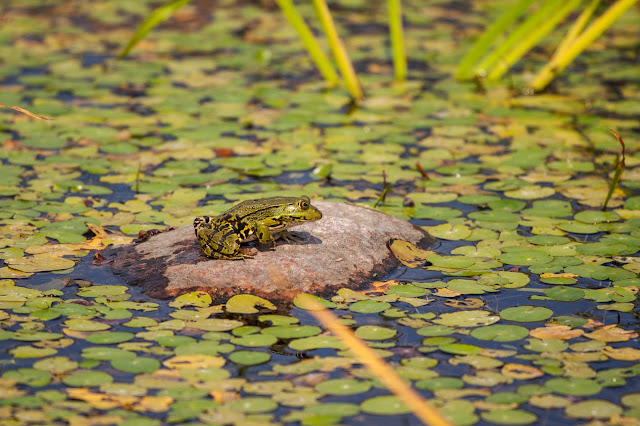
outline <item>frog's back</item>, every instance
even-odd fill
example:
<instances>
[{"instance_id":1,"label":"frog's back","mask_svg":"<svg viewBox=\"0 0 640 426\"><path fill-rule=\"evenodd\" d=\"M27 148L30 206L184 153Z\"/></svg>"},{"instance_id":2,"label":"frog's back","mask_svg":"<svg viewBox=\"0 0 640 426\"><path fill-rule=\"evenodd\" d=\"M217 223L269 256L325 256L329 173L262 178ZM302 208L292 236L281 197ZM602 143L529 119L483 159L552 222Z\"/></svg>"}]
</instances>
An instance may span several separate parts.
<instances>
[{"instance_id":1,"label":"frog's back","mask_svg":"<svg viewBox=\"0 0 640 426\"><path fill-rule=\"evenodd\" d=\"M227 220L237 220L241 221L248 220L261 220L273 216L275 209L284 205L291 204L295 204L299 199L295 197L270 197L256 200L246 200L236 205L220 216L227 216Z\"/></svg>"}]
</instances>

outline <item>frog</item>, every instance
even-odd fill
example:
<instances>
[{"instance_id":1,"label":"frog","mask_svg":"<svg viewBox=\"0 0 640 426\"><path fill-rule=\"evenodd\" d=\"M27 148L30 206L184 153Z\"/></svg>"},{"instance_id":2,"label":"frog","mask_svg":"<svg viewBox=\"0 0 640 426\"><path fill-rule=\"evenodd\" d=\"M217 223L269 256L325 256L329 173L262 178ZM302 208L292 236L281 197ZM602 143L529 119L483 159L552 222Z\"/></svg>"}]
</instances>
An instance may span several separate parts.
<instances>
[{"instance_id":1,"label":"frog","mask_svg":"<svg viewBox=\"0 0 640 426\"><path fill-rule=\"evenodd\" d=\"M318 220L322 218L322 212L312 205L309 196L303 195L299 197L273 197L244 201L217 216L204 216L196 217L193 223L197 240L205 255L209 258L231 260L251 258L255 256L241 251L241 243L258 240L262 244L271 244L276 248L276 240L281 239L287 242L300 242L300 238L288 232L289 228L307 222Z\"/></svg>"}]
</instances>

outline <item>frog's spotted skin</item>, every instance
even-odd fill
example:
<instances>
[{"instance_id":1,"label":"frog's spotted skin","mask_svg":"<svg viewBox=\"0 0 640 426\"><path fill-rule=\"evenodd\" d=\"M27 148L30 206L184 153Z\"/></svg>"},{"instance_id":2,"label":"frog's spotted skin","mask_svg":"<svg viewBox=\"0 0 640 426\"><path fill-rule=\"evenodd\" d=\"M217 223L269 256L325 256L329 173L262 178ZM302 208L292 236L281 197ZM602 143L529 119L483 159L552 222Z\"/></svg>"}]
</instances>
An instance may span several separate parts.
<instances>
[{"instance_id":1,"label":"frog's spotted skin","mask_svg":"<svg viewBox=\"0 0 640 426\"><path fill-rule=\"evenodd\" d=\"M286 230L303 222L319 220L323 214L311 204L308 196L296 197L275 197L244 201L218 216L213 217L205 216L195 218L194 225L196 236L203 251L208 257L216 259L244 259L252 256L240 253L240 243L257 240L265 244L270 242L275 246L275 240L282 238L288 241L297 239Z\"/></svg>"}]
</instances>

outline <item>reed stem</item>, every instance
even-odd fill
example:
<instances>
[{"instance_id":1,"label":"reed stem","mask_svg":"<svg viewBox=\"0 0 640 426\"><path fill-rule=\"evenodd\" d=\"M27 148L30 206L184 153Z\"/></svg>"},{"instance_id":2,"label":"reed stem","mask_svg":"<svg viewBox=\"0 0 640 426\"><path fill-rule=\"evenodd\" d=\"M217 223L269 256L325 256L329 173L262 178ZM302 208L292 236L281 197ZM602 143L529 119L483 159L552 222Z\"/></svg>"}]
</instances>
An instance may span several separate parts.
<instances>
[{"instance_id":1,"label":"reed stem","mask_svg":"<svg viewBox=\"0 0 640 426\"><path fill-rule=\"evenodd\" d=\"M549 33L572 11L583 1L581 0L569 0L557 6L550 14L544 14L539 23L531 31L526 33L522 39L508 52L499 60L494 68L487 74L487 81L494 81L500 79L509 69L514 64L544 37Z\"/></svg>"},{"instance_id":2,"label":"reed stem","mask_svg":"<svg viewBox=\"0 0 640 426\"><path fill-rule=\"evenodd\" d=\"M340 78L332 65L330 60L321 49L311 31L295 8L291 0L276 0L286 18L296 31L319 71L330 86L336 86L339 82Z\"/></svg>"},{"instance_id":3,"label":"reed stem","mask_svg":"<svg viewBox=\"0 0 640 426\"><path fill-rule=\"evenodd\" d=\"M393 59L395 80L399 82L406 80L407 70L407 62L405 52L402 19L401 4L400 0L388 0L388 8L389 22L390 38L392 50L392 55Z\"/></svg>"},{"instance_id":4,"label":"reed stem","mask_svg":"<svg viewBox=\"0 0 640 426\"><path fill-rule=\"evenodd\" d=\"M529 86L535 91L539 91L545 88L556 75L561 72L584 50L590 45L607 29L627 10L633 6L638 0L619 0L612 5L600 16L593 21L591 25L581 33L571 45L560 55L553 61L548 62L540 72L536 76Z\"/></svg>"},{"instance_id":5,"label":"reed stem","mask_svg":"<svg viewBox=\"0 0 640 426\"><path fill-rule=\"evenodd\" d=\"M514 5L507 8L502 15L497 18L477 40L469 51L462 60L459 65L455 75L456 79L461 80L467 80L472 78L474 74L473 71L474 65L484 56L491 46L528 8L534 0L521 0Z\"/></svg>"},{"instance_id":6,"label":"reed stem","mask_svg":"<svg viewBox=\"0 0 640 426\"><path fill-rule=\"evenodd\" d=\"M356 104L363 98L363 93L352 64L349 58L345 48L339 36L327 5L324 0L313 0L313 4L329 43L332 53L344 80L348 91Z\"/></svg>"},{"instance_id":7,"label":"reed stem","mask_svg":"<svg viewBox=\"0 0 640 426\"><path fill-rule=\"evenodd\" d=\"M542 5L521 24L515 28L500 45L476 66L474 74L484 76L488 74L491 70L499 61L528 35L532 32L547 19L553 14L558 6L558 0L545 0Z\"/></svg>"}]
</instances>

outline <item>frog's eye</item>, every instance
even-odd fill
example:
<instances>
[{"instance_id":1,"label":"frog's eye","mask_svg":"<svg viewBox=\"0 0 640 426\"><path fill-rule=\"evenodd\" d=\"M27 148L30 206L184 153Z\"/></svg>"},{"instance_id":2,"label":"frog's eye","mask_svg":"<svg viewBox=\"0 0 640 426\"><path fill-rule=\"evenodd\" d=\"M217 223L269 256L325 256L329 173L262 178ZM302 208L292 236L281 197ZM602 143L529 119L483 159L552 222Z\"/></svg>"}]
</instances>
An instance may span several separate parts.
<instances>
[{"instance_id":1,"label":"frog's eye","mask_svg":"<svg viewBox=\"0 0 640 426\"><path fill-rule=\"evenodd\" d=\"M309 205L309 203L308 202L303 200L302 202L301 200L299 206L300 204L301 209L305 210L308 209Z\"/></svg>"}]
</instances>

